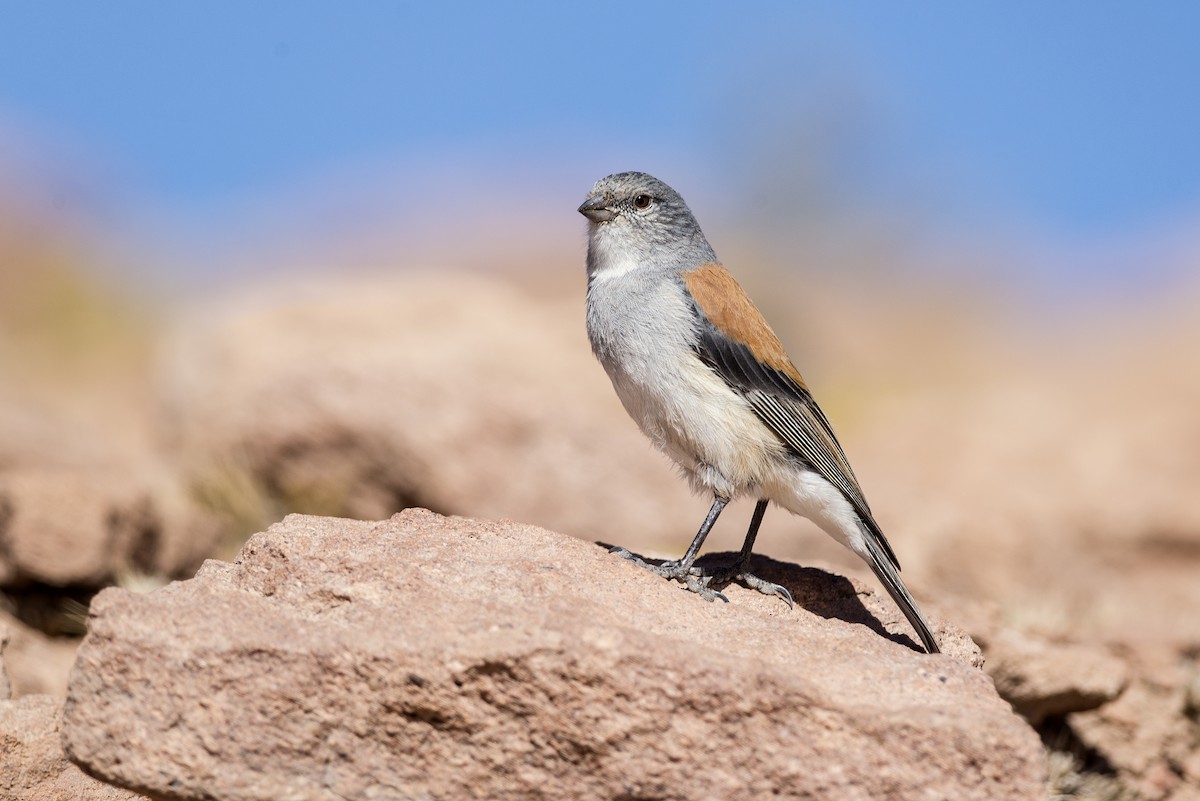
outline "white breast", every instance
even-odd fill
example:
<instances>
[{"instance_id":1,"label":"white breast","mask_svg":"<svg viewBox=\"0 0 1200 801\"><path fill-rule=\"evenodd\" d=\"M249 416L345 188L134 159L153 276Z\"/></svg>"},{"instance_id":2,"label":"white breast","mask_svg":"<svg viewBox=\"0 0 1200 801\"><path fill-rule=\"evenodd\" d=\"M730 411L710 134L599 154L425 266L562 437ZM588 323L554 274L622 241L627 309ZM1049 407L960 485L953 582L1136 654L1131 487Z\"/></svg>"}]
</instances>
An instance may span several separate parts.
<instances>
[{"instance_id":1,"label":"white breast","mask_svg":"<svg viewBox=\"0 0 1200 801\"><path fill-rule=\"evenodd\" d=\"M772 478L782 448L741 397L698 358L692 346L696 338L694 317L682 286L669 276L655 277L628 270L618 273L616 265L606 268L606 278L594 274L588 296L588 329L595 353L604 366L623 405L642 431L685 470L695 489L715 491L730 497L749 492Z\"/></svg>"}]
</instances>

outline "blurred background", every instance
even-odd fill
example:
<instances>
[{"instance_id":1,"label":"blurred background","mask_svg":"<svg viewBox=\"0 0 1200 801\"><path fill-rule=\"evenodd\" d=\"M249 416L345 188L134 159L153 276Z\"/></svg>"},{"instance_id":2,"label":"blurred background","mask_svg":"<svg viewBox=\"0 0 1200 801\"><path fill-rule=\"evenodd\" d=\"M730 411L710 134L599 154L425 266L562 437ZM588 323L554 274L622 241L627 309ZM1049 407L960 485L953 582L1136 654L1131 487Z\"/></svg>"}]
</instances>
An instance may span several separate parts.
<instances>
[{"instance_id":1,"label":"blurred background","mask_svg":"<svg viewBox=\"0 0 1200 801\"><path fill-rule=\"evenodd\" d=\"M414 503L448 513L516 519L669 557L683 550L707 508L634 430L590 354L583 331L585 225L574 210L597 178L621 170L651 171L685 195L715 248L771 320L834 423L918 597L961 626L985 618L1026 633L1194 665L1200 646L1200 370L1200 158L1198 10L1192 3L820 4L763 3L523 4L402 3L90 4L0 2L0 575L18 691L61 691L90 594L112 582L139 589L190 574L204 557L231 558L243 538L293 511L381 518ZM862 567L808 523L772 512L759 545L770 556L854 571ZM751 509L738 503L720 521L713 548L737 548Z\"/></svg>"}]
</instances>

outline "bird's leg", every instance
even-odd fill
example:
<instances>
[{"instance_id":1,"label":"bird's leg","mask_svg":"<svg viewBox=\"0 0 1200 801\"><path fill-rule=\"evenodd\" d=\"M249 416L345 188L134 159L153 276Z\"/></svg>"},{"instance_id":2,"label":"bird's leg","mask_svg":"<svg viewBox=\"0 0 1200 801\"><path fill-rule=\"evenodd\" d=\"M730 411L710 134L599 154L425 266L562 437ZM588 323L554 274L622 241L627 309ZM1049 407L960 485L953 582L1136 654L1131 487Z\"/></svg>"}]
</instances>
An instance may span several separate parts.
<instances>
[{"instance_id":1,"label":"bird's leg","mask_svg":"<svg viewBox=\"0 0 1200 801\"><path fill-rule=\"evenodd\" d=\"M736 581L750 588L769 595L779 595L792 607L794 602L789 591L781 585L766 581L745 571L768 504L768 499L760 499L756 505L742 548L737 558L730 566L715 573L711 577L706 579L706 583L726 583L730 581Z\"/></svg>"},{"instance_id":2,"label":"bird's leg","mask_svg":"<svg viewBox=\"0 0 1200 801\"><path fill-rule=\"evenodd\" d=\"M688 589L698 594L706 600L713 601L719 598L727 602L726 597L721 593L708 587L708 578L701 579L701 573L694 565L697 555L710 531L722 511L730 499L715 494L713 503L702 525L682 558L657 565L650 564L635 556L624 548L613 548L612 553L629 560L658 575L684 583Z\"/></svg>"}]
</instances>

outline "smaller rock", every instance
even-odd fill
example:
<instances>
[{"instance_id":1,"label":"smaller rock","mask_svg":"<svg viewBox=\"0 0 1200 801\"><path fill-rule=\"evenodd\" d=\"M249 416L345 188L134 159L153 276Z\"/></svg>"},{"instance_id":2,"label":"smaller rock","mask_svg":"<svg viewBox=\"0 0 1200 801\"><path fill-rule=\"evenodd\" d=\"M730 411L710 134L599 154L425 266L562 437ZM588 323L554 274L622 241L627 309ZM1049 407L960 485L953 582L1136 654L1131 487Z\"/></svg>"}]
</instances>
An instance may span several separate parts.
<instances>
[{"instance_id":1,"label":"smaller rock","mask_svg":"<svg viewBox=\"0 0 1200 801\"><path fill-rule=\"evenodd\" d=\"M148 494L132 488L127 480L89 469L46 469L8 471L0 477L0 566L0 584L11 586L40 582L56 586L77 585L100 586L112 579L120 561L135 569L148 570L153 563L157 528Z\"/></svg>"},{"instance_id":2,"label":"smaller rock","mask_svg":"<svg viewBox=\"0 0 1200 801\"><path fill-rule=\"evenodd\" d=\"M60 733L63 699L45 695L36 695L14 700L0 701L0 799L36 799L40 801L147 801L144 796L103 783L88 776L66 758L61 748Z\"/></svg>"},{"instance_id":3,"label":"smaller rock","mask_svg":"<svg viewBox=\"0 0 1200 801\"><path fill-rule=\"evenodd\" d=\"M1067 715L1067 722L1081 742L1104 758L1115 770L1124 783L1137 789L1142 797L1151 801L1176 797L1189 788L1193 791L1198 789L1189 774L1189 765L1195 751L1195 725L1186 714L1189 676L1177 654L1166 649L1163 653L1140 652L1134 665L1134 677L1119 698L1093 710Z\"/></svg>"},{"instance_id":4,"label":"smaller rock","mask_svg":"<svg viewBox=\"0 0 1200 801\"><path fill-rule=\"evenodd\" d=\"M103 468L56 468L16 469L0 472L0 586L19 588L31 583L96 588L111 583L123 573L178 575L191 572L215 547L220 531L193 525L193 518L181 512L177 497L182 492L144 478L138 471Z\"/></svg>"},{"instance_id":5,"label":"smaller rock","mask_svg":"<svg viewBox=\"0 0 1200 801\"><path fill-rule=\"evenodd\" d=\"M3 649L3 666L6 670L8 693L5 692L5 679L0 677L0 699L38 694L65 695L69 675L81 639L64 637L49 637L0 611L0 628L6 629L9 637L8 645Z\"/></svg>"},{"instance_id":6,"label":"smaller rock","mask_svg":"<svg viewBox=\"0 0 1200 801\"><path fill-rule=\"evenodd\" d=\"M1078 644L1058 644L1036 639L1005 629L986 639L986 670L992 677L998 692L1032 725L1037 726L1048 717L1094 709L1117 697L1128 682L1128 668L1124 661L1101 647Z\"/></svg>"}]
</instances>

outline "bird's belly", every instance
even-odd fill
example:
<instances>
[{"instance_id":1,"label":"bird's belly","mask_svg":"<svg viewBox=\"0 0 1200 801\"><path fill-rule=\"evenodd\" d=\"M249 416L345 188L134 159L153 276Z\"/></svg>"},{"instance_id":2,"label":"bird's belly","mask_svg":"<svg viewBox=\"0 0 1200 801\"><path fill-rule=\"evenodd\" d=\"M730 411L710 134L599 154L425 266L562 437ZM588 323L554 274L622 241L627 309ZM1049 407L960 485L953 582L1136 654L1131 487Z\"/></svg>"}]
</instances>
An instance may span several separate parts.
<instances>
[{"instance_id":1,"label":"bird's belly","mask_svg":"<svg viewBox=\"0 0 1200 801\"><path fill-rule=\"evenodd\" d=\"M685 351L658 350L639 362L606 364L613 385L626 410L652 442L679 464L697 491L710 490L731 498L754 490L770 476L782 453L782 446L742 398L697 358L690 348Z\"/></svg>"}]
</instances>

